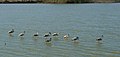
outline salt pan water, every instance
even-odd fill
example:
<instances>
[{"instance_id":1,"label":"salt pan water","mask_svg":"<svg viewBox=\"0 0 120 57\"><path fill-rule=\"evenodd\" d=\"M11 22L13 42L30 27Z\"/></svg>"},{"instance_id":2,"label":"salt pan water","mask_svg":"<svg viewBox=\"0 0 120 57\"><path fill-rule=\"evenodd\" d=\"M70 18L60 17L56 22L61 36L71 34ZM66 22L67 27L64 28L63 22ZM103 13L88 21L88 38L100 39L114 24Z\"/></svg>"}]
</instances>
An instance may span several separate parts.
<instances>
[{"instance_id":1,"label":"salt pan water","mask_svg":"<svg viewBox=\"0 0 120 57\"><path fill-rule=\"evenodd\" d=\"M113 4L115 3L111 4L0 4L0 57L120 57L120 5L119 3ZM49 32L54 33L54 32L59 33L59 36L55 37L51 36L52 40L51 43L45 43L44 34ZM104 36L101 43L96 43L96 38L102 36L100 35L104 35ZM72 42L70 38L77 37L75 36L79 37L79 42L77 43ZM13 36L9 36L7 32L12 29L16 30L15 31L13 34ZM26 32L23 38L19 37L18 34L24 31L25 31L27 31ZM71 35L70 36L67 41L62 37L67 34ZM37 32L39 33L39 37L33 37L34 32L35 33Z\"/></svg>"}]
</instances>

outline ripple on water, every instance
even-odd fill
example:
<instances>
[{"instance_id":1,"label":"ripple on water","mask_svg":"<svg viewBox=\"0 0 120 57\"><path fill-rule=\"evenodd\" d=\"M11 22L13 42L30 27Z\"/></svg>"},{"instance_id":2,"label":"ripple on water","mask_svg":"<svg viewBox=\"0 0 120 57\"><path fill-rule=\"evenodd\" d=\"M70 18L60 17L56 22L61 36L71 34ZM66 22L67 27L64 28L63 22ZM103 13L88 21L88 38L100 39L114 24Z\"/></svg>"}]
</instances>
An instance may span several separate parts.
<instances>
[{"instance_id":1,"label":"ripple on water","mask_svg":"<svg viewBox=\"0 0 120 57\"><path fill-rule=\"evenodd\" d=\"M119 12L120 8L118 7L120 4L96 4L95 6L93 3L91 7L91 4L85 4L81 5L77 4L66 5L62 4L58 5L54 4L54 5L47 4L42 5L44 4L26 5L15 5L17 4L12 5L4 4L6 5L1 5L0 12L0 53L1 57L120 57L120 51L119 53L120 47L118 44L120 44L120 31L119 33L120 23L119 24L120 19ZM48 44L43 41L45 41L43 37L44 33L49 32L61 32L59 36L60 37L51 37L54 39L51 41L52 42ZM98 36L102 34L106 35L105 36L105 38L103 38L103 40L102 44L96 44L95 40L97 35ZM71 42L71 38L73 37L76 36L80 37L80 42L78 43ZM12 29L13 27L15 30L15 34L14 32L13 37L9 37L7 33L8 30ZM23 37L22 39L18 37L18 34L25 30L26 32L24 39ZM36 33L34 32L39 32L40 36L39 38L32 38L33 33ZM66 40L62 39L65 34L70 34L70 38L69 38ZM7 43L5 46L4 43Z\"/></svg>"}]
</instances>

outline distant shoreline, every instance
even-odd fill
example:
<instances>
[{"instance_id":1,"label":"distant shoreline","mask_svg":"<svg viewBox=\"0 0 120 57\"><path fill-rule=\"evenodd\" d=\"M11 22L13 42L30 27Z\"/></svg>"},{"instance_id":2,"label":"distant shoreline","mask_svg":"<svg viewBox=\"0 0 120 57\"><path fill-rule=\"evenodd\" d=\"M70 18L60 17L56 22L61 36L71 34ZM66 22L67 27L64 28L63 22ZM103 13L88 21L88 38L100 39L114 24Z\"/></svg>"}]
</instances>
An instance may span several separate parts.
<instances>
[{"instance_id":1,"label":"distant shoreline","mask_svg":"<svg viewBox=\"0 0 120 57\"><path fill-rule=\"evenodd\" d=\"M93 3L43 3L31 2L8 2L6 3L0 2L0 4L95 4ZM113 3L120 3L120 2L110 2ZM94 2L97 3L98 3L98 2ZM99 3L99 4L100 4L101 3Z\"/></svg>"},{"instance_id":2,"label":"distant shoreline","mask_svg":"<svg viewBox=\"0 0 120 57\"><path fill-rule=\"evenodd\" d=\"M74 1L70 0L61 1L63 0L52 0L54 1L50 0L51 1L47 0L34 0L36 1L30 0L24 0L26 1L22 0L24 1L20 0L22 1L18 0L3 0L5 1L0 1L0 4L29 4L27 3L32 4L32 3L45 4L84 4L88 3L86 4L91 3L120 3L120 1L108 0L102 0L98 1L98 0L93 1L91 0L92 1L86 0L81 1L83 0L81 0L77 1L79 0Z\"/></svg>"}]
</instances>

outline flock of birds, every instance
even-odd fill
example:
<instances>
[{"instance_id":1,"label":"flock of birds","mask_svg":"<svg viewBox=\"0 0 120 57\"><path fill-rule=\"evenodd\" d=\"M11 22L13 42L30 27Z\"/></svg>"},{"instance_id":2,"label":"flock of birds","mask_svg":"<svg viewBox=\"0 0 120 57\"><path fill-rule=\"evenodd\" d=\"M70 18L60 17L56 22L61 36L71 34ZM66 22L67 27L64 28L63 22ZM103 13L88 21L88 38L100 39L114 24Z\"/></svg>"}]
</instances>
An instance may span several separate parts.
<instances>
[{"instance_id":1,"label":"flock of birds","mask_svg":"<svg viewBox=\"0 0 120 57\"><path fill-rule=\"evenodd\" d=\"M50 38L51 34L53 36L58 36L60 34L58 33L54 33L52 34L51 32L47 32L49 33L44 34L45 40L45 42L51 42L52 40L51 36ZM71 38L71 41L77 42L79 39L79 37L75 37ZM13 32L14 34L14 29L10 29L12 30L8 31L8 34L12 36ZM102 41L103 35L102 36L97 38L96 41L98 42ZM24 31L17 36L22 37L25 35L25 31ZM69 34L67 34L63 36L64 39L68 39L69 38ZM39 36L39 33L38 32L36 33L34 33L33 36L36 36L34 37ZM5 44L6 44L6 43L5 42Z\"/></svg>"}]
</instances>

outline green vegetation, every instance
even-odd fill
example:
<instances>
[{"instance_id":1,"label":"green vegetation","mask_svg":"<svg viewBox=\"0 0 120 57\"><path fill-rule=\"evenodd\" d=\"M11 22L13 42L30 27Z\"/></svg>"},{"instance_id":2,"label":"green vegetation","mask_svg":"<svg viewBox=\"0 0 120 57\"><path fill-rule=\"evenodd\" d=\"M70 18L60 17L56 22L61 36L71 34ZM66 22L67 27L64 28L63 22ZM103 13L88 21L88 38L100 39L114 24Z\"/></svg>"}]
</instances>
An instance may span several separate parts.
<instances>
[{"instance_id":1,"label":"green vegetation","mask_svg":"<svg viewBox=\"0 0 120 57\"><path fill-rule=\"evenodd\" d=\"M120 1L120 0L0 0L1 3L119 3Z\"/></svg>"}]
</instances>

